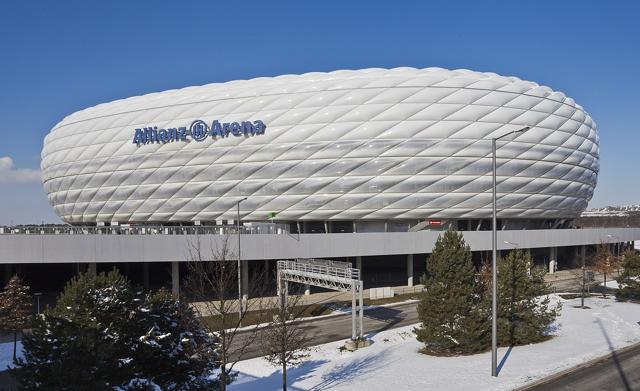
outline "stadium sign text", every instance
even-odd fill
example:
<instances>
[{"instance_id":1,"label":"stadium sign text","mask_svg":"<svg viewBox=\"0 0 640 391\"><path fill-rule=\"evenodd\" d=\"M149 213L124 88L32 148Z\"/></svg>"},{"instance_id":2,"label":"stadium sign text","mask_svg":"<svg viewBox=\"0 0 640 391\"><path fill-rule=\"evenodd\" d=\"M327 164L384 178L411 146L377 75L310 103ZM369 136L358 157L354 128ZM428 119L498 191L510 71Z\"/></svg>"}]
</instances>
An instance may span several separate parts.
<instances>
[{"instance_id":1,"label":"stadium sign text","mask_svg":"<svg viewBox=\"0 0 640 391\"><path fill-rule=\"evenodd\" d=\"M163 143L178 141L186 141L190 139L200 142L209 137L215 139L228 137L230 134L234 136L248 136L264 134L266 127L262 120L224 123L221 123L217 120L212 121L210 126L205 122L201 120L194 120L189 127L184 127L160 129L156 126L140 128L135 129L135 133L133 139L133 143L139 146L142 144Z\"/></svg>"}]
</instances>

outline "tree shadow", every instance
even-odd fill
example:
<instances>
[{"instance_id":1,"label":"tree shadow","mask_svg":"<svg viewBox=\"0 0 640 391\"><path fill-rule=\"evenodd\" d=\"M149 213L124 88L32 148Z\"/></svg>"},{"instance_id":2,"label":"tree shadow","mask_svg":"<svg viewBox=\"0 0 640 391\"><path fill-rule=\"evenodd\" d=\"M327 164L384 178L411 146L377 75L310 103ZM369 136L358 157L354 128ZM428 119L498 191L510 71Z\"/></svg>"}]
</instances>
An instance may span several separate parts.
<instances>
[{"instance_id":1,"label":"tree shadow","mask_svg":"<svg viewBox=\"0 0 640 391\"><path fill-rule=\"evenodd\" d=\"M384 357L384 352L376 353L378 354L363 357L335 367L329 372L322 375L320 383L317 384L309 389L309 391L315 391L330 390L339 385L350 384L368 374L375 371L377 367L374 364L378 363L380 358Z\"/></svg>"},{"instance_id":2,"label":"tree shadow","mask_svg":"<svg viewBox=\"0 0 640 391\"><path fill-rule=\"evenodd\" d=\"M624 389L630 391L631 387L626 375L623 369L619 359L616 353L612 343L602 323L601 319L598 318L596 321L597 322L606 341L609 347L611 353L611 357L618 372L621 381L624 387Z\"/></svg>"},{"instance_id":3,"label":"tree shadow","mask_svg":"<svg viewBox=\"0 0 640 391\"><path fill-rule=\"evenodd\" d=\"M259 377L248 374L238 370L239 379L231 384L231 390L236 391L273 390L282 389L282 371L278 369L266 377ZM317 368L328 362L327 360L311 360L303 363L296 367L287 368L287 374L288 382L287 389L293 391L301 391L305 389L293 386L292 383L308 378Z\"/></svg>"}]
</instances>

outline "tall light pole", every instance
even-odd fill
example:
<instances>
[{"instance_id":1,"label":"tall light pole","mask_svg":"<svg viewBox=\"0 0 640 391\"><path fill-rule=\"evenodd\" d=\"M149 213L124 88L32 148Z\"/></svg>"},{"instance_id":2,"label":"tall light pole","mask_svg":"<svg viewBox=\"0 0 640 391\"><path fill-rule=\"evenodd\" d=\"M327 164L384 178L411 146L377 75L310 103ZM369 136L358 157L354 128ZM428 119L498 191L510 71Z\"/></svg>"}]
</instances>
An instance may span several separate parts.
<instances>
[{"instance_id":1,"label":"tall light pole","mask_svg":"<svg viewBox=\"0 0 640 391\"><path fill-rule=\"evenodd\" d=\"M237 201L237 240L238 244L237 255L238 286L238 292L239 318L240 325L241 323L242 316L245 311L245 302L243 293L242 274L241 251L241 244L240 221L240 203L248 199L246 197Z\"/></svg>"},{"instance_id":2,"label":"tall light pole","mask_svg":"<svg viewBox=\"0 0 640 391\"><path fill-rule=\"evenodd\" d=\"M491 373L493 377L497 376L497 190L497 176L496 147L497 141L512 134L527 132L531 128L527 126L521 129L509 132L497 138L492 138L492 225L492 362Z\"/></svg>"}]
</instances>

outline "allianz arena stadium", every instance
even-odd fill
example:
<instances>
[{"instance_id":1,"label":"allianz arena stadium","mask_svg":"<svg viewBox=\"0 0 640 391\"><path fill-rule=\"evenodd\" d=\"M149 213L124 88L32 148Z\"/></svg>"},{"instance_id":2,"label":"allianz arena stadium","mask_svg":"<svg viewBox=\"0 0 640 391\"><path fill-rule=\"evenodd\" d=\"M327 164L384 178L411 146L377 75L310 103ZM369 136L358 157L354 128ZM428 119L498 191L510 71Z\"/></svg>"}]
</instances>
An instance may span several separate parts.
<instances>
[{"instance_id":1,"label":"allianz arena stadium","mask_svg":"<svg viewBox=\"0 0 640 391\"><path fill-rule=\"evenodd\" d=\"M44 141L41 166L45 190L56 213L68 224L214 224L235 219L237 202L241 200L243 222L275 221L304 227L318 225L382 224L401 230L432 219L469 229L491 218L492 198L491 139L529 126L529 131L498 141L497 168L499 218L510 227L560 224L581 214L591 198L597 181L599 152L596 124L583 108L562 93L522 79L466 70L398 68L352 70L259 78L171 90L104 103L69 115L53 128Z\"/></svg>"}]
</instances>

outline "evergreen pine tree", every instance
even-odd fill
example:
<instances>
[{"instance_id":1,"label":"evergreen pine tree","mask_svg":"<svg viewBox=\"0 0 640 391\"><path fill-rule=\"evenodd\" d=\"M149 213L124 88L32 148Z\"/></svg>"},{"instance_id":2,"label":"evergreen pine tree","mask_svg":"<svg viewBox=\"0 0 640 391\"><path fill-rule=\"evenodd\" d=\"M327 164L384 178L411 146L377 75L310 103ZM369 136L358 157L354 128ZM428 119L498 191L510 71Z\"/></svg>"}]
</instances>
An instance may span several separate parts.
<instances>
[{"instance_id":1,"label":"evergreen pine tree","mask_svg":"<svg viewBox=\"0 0 640 391\"><path fill-rule=\"evenodd\" d=\"M415 331L419 341L425 344L424 352L438 354L475 352L485 349L488 344L489 331L486 308L481 305L481 287L476 277L470 249L460 232L448 231L438 237L432 253L427 262L427 272L422 279L425 289L418 307L418 314L421 324Z\"/></svg>"},{"instance_id":2,"label":"evergreen pine tree","mask_svg":"<svg viewBox=\"0 0 640 391\"><path fill-rule=\"evenodd\" d=\"M17 340L17 334L26 328L33 315L32 310L33 305L31 296L29 293L29 287L24 285L20 277L15 274L8 282L0 296L0 329L6 330L12 332L14 341L13 348L13 361L16 362L17 356L16 352Z\"/></svg>"},{"instance_id":3,"label":"evergreen pine tree","mask_svg":"<svg viewBox=\"0 0 640 391\"><path fill-rule=\"evenodd\" d=\"M217 340L205 332L189 307L175 300L165 291L145 295L132 289L128 280L115 271L94 276L81 274L68 283L54 308L46 311L35 321L31 333L23 338L24 360L19 360L20 369L15 372L22 389L27 390L142 390L159 388L167 390L198 390L215 388L216 384L206 379L217 366L215 349Z\"/></svg>"},{"instance_id":4,"label":"evergreen pine tree","mask_svg":"<svg viewBox=\"0 0 640 391\"><path fill-rule=\"evenodd\" d=\"M498 278L497 283L498 315L497 319L498 329L498 343L503 346L511 346L538 342L546 338L550 325L554 322L560 311L560 305L553 306L548 295L550 285L545 282L544 277L545 272L543 268L532 267L532 260L528 252L516 248L498 261ZM490 289L486 298L487 303L491 300Z\"/></svg>"},{"instance_id":5,"label":"evergreen pine tree","mask_svg":"<svg viewBox=\"0 0 640 391\"><path fill-rule=\"evenodd\" d=\"M628 300L640 300L640 254L632 250L628 250L623 255L623 259L622 263L623 271L620 277L618 278L619 288L616 292L616 296L617 300L625 301Z\"/></svg>"}]
</instances>

